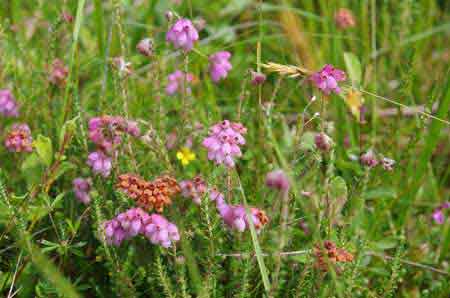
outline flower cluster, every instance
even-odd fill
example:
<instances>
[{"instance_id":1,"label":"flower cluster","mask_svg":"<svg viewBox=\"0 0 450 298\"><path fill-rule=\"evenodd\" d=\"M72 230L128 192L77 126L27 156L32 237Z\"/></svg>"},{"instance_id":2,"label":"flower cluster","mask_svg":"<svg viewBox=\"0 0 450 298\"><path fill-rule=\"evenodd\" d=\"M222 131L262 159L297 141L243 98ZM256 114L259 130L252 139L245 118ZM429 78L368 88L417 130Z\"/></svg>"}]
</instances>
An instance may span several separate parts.
<instances>
[{"instance_id":1,"label":"flower cluster","mask_svg":"<svg viewBox=\"0 0 450 298\"><path fill-rule=\"evenodd\" d=\"M90 188L91 190L92 183L91 179L77 178L73 180L73 188L76 198L81 202L86 205L90 203L91 199L89 194Z\"/></svg>"},{"instance_id":2,"label":"flower cluster","mask_svg":"<svg viewBox=\"0 0 450 298\"><path fill-rule=\"evenodd\" d=\"M190 95L191 91L189 84L193 81L194 77L193 74L189 73L185 73L179 70L176 70L176 71L168 75L168 83L166 87L166 93L169 95L173 95L177 93L181 93L185 92Z\"/></svg>"},{"instance_id":3,"label":"flower cluster","mask_svg":"<svg viewBox=\"0 0 450 298\"><path fill-rule=\"evenodd\" d=\"M344 71L334 68L331 64L327 64L319 71L311 75L310 79L317 88L327 95L328 95L332 92L339 93L342 91L338 85L338 82L343 81L347 78Z\"/></svg>"},{"instance_id":4,"label":"flower cluster","mask_svg":"<svg viewBox=\"0 0 450 298\"><path fill-rule=\"evenodd\" d=\"M341 248L337 248L335 243L331 241L327 240L323 242L323 247L319 244L314 245L314 255L316 259L315 267L323 271L328 271L329 265L335 264L339 262L349 262L353 261L353 255L345 250Z\"/></svg>"},{"instance_id":5,"label":"flower cluster","mask_svg":"<svg viewBox=\"0 0 450 298\"><path fill-rule=\"evenodd\" d=\"M49 81L54 85L61 87L65 85L67 76L68 76L69 71L68 69L60 59L55 59L52 64L49 76Z\"/></svg>"},{"instance_id":6,"label":"flower cluster","mask_svg":"<svg viewBox=\"0 0 450 298\"><path fill-rule=\"evenodd\" d=\"M208 151L208 159L213 160L218 164L224 164L229 167L234 167L235 163L234 158L242 155L240 148L240 146L245 144L245 140L243 136L248 130L240 123L236 123L225 120L213 126L210 130L209 136L203 140L203 145Z\"/></svg>"},{"instance_id":7,"label":"flower cluster","mask_svg":"<svg viewBox=\"0 0 450 298\"><path fill-rule=\"evenodd\" d=\"M32 152L32 146L33 140L31 134L30 127L26 124L19 124L15 123L17 124L13 124L5 139L5 145L7 149L11 152Z\"/></svg>"},{"instance_id":8,"label":"flower cluster","mask_svg":"<svg viewBox=\"0 0 450 298\"><path fill-rule=\"evenodd\" d=\"M99 174L104 177L108 177L110 175L112 167L112 161L111 157L107 155L102 151L98 150L100 151L95 151L90 153L88 156L87 164L91 167L92 171L96 174Z\"/></svg>"},{"instance_id":9,"label":"flower cluster","mask_svg":"<svg viewBox=\"0 0 450 298\"><path fill-rule=\"evenodd\" d=\"M138 137L140 135L140 131L137 122L128 120L122 117L118 116L112 116L104 115L106 116L95 117L90 119L88 126L89 132L89 136L90 140L98 146L102 150L107 152L111 152L114 148L116 146L120 144L122 140L122 135L126 133L134 137Z\"/></svg>"},{"instance_id":10,"label":"flower cluster","mask_svg":"<svg viewBox=\"0 0 450 298\"><path fill-rule=\"evenodd\" d=\"M368 150L367 152L361 155L360 160L361 164L369 168L373 168L379 164L379 162L375 154L372 150Z\"/></svg>"},{"instance_id":11,"label":"flower cluster","mask_svg":"<svg viewBox=\"0 0 450 298\"><path fill-rule=\"evenodd\" d=\"M153 40L149 38L144 38L138 43L136 47L139 52L144 56L149 57L153 55L153 48L154 50Z\"/></svg>"},{"instance_id":12,"label":"flower cluster","mask_svg":"<svg viewBox=\"0 0 450 298\"><path fill-rule=\"evenodd\" d=\"M104 233L107 243L119 246L122 242L140 234L144 236L154 244L157 244L167 248L180 239L178 228L161 215L155 214L150 215L140 208L132 208L118 215L113 219L108 221L103 224Z\"/></svg>"},{"instance_id":13,"label":"flower cluster","mask_svg":"<svg viewBox=\"0 0 450 298\"><path fill-rule=\"evenodd\" d=\"M288 178L284 171L280 169L269 172L266 176L266 185L271 188L277 189L281 191L288 191L290 187L290 183Z\"/></svg>"},{"instance_id":14,"label":"flower cluster","mask_svg":"<svg viewBox=\"0 0 450 298\"><path fill-rule=\"evenodd\" d=\"M316 147L320 150L324 152L328 152L331 148L333 144L333 142L331 138L327 135L326 134L321 132L316 134L314 140Z\"/></svg>"},{"instance_id":15,"label":"flower cluster","mask_svg":"<svg viewBox=\"0 0 450 298\"><path fill-rule=\"evenodd\" d=\"M137 202L137 205L147 210L152 210L154 209L158 212L162 212L165 206L170 205L172 202L171 198L180 192L180 187L174 178L166 175L149 182L138 176L133 174L123 174L118 177L118 181L116 187L125 193L131 198Z\"/></svg>"},{"instance_id":16,"label":"flower cluster","mask_svg":"<svg viewBox=\"0 0 450 298\"><path fill-rule=\"evenodd\" d=\"M345 29L353 27L355 27L356 23L356 21L354 16L352 12L348 9L345 8L341 8L336 12L335 17L335 21L337 26L341 29Z\"/></svg>"},{"instance_id":17,"label":"flower cluster","mask_svg":"<svg viewBox=\"0 0 450 298\"><path fill-rule=\"evenodd\" d=\"M198 32L190 20L186 19L179 19L169 30L166 35L166 41L172 43L176 49L182 49L186 52L192 50L194 44L199 38Z\"/></svg>"},{"instance_id":18,"label":"flower cluster","mask_svg":"<svg viewBox=\"0 0 450 298\"><path fill-rule=\"evenodd\" d=\"M209 70L211 78L213 82L217 82L227 77L228 73L232 68L232 66L229 60L231 56L231 53L227 51L219 51L209 57Z\"/></svg>"},{"instance_id":19,"label":"flower cluster","mask_svg":"<svg viewBox=\"0 0 450 298\"><path fill-rule=\"evenodd\" d=\"M435 209L432 216L434 221L438 224L443 224L445 220L444 214L444 210L450 208L450 202L445 202Z\"/></svg>"},{"instance_id":20,"label":"flower cluster","mask_svg":"<svg viewBox=\"0 0 450 298\"><path fill-rule=\"evenodd\" d=\"M234 229L240 232L250 229L250 223L249 223L245 208L243 205L230 205L225 202L223 194L214 189L210 191L210 199L216 202L216 206L223 221L230 229ZM269 220L264 211L257 208L250 208L250 215L251 215L253 224L257 232L258 232L267 224Z\"/></svg>"},{"instance_id":21,"label":"flower cluster","mask_svg":"<svg viewBox=\"0 0 450 298\"><path fill-rule=\"evenodd\" d=\"M187 198L191 198L195 204L199 205L201 203L201 199L206 192L207 191L207 187L206 183L200 176L196 176L194 179L190 180L184 180L180 182L181 194L183 197Z\"/></svg>"},{"instance_id":22,"label":"flower cluster","mask_svg":"<svg viewBox=\"0 0 450 298\"><path fill-rule=\"evenodd\" d=\"M6 117L17 117L19 116L19 112L18 105L11 91L7 89L2 89L4 90L0 90L0 114L1 114Z\"/></svg>"}]
</instances>

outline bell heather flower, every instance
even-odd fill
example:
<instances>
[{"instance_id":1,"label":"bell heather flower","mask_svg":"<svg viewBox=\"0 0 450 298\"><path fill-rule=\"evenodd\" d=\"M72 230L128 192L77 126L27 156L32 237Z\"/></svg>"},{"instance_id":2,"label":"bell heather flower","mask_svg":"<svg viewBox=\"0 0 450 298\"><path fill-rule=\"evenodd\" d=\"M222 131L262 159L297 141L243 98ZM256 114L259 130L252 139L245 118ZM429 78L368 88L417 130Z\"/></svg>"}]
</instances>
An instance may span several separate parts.
<instances>
[{"instance_id":1,"label":"bell heather flower","mask_svg":"<svg viewBox=\"0 0 450 298\"><path fill-rule=\"evenodd\" d=\"M61 87L65 85L67 76L68 76L69 71L68 69L63 63L60 59L55 59L52 64L49 76L49 81L54 85Z\"/></svg>"},{"instance_id":2,"label":"bell heather flower","mask_svg":"<svg viewBox=\"0 0 450 298\"><path fill-rule=\"evenodd\" d=\"M176 49L182 48L185 52L190 51L193 47L194 43L200 38L197 31L190 20L186 19L179 19L169 30L166 35L166 41L172 43Z\"/></svg>"},{"instance_id":3,"label":"bell heather flower","mask_svg":"<svg viewBox=\"0 0 450 298\"><path fill-rule=\"evenodd\" d=\"M332 140L329 136L324 133L317 133L314 139L316 147L320 150L324 152L328 152L331 149L332 145Z\"/></svg>"},{"instance_id":4,"label":"bell heather flower","mask_svg":"<svg viewBox=\"0 0 450 298\"><path fill-rule=\"evenodd\" d=\"M209 70L211 78L213 82L217 82L227 77L228 73L232 68L232 66L229 60L231 56L231 53L226 51L219 51L209 57Z\"/></svg>"},{"instance_id":5,"label":"bell heather flower","mask_svg":"<svg viewBox=\"0 0 450 298\"><path fill-rule=\"evenodd\" d=\"M145 226L144 231L145 236L154 244L160 245L166 248L171 247L172 242L176 242L180 240L180 237L178 229L176 225L170 222L164 217L158 214L152 214L148 222Z\"/></svg>"},{"instance_id":6,"label":"bell heather flower","mask_svg":"<svg viewBox=\"0 0 450 298\"><path fill-rule=\"evenodd\" d=\"M360 162L365 166L372 168L378 165L379 162L376 157L374 152L371 150L370 150L360 156Z\"/></svg>"},{"instance_id":7,"label":"bell heather flower","mask_svg":"<svg viewBox=\"0 0 450 298\"><path fill-rule=\"evenodd\" d=\"M91 199L89 194L90 188L91 190L92 183L91 179L77 178L73 180L73 188L76 198L81 202L86 205L90 203Z\"/></svg>"},{"instance_id":8,"label":"bell heather flower","mask_svg":"<svg viewBox=\"0 0 450 298\"><path fill-rule=\"evenodd\" d=\"M87 163L92 169L92 170L95 174L99 174L103 176L104 177L108 177L110 174L112 167L112 161L111 157L107 156L104 152L100 151L94 151L89 154Z\"/></svg>"},{"instance_id":9,"label":"bell heather flower","mask_svg":"<svg viewBox=\"0 0 450 298\"><path fill-rule=\"evenodd\" d=\"M266 79L266 75L262 73L253 71L250 72L251 76L251 84L255 86L260 85L264 83Z\"/></svg>"},{"instance_id":10,"label":"bell heather flower","mask_svg":"<svg viewBox=\"0 0 450 298\"><path fill-rule=\"evenodd\" d=\"M242 154L240 148L240 146L245 144L245 140L243 136L248 130L240 123L236 123L225 120L220 123L214 125L210 130L209 136L203 140L202 144L208 151L208 159L213 160L218 164L224 164L229 167L234 167L235 164L234 157L240 157Z\"/></svg>"},{"instance_id":11,"label":"bell heather flower","mask_svg":"<svg viewBox=\"0 0 450 298\"><path fill-rule=\"evenodd\" d=\"M444 210L450 208L450 202L445 202L435 209L432 216L433 220L438 224L443 224L445 221Z\"/></svg>"},{"instance_id":12,"label":"bell heather flower","mask_svg":"<svg viewBox=\"0 0 450 298\"><path fill-rule=\"evenodd\" d=\"M334 68L331 64L327 64L319 71L311 75L310 79L314 84L320 90L328 96L332 91L336 93L340 93L341 91L340 87L338 86L338 82L346 80L346 76L344 71Z\"/></svg>"},{"instance_id":13,"label":"bell heather flower","mask_svg":"<svg viewBox=\"0 0 450 298\"><path fill-rule=\"evenodd\" d=\"M271 188L277 189L283 191L288 191L290 187L290 183L288 178L284 171L280 169L269 172L266 176L266 185Z\"/></svg>"},{"instance_id":14,"label":"bell heather flower","mask_svg":"<svg viewBox=\"0 0 450 298\"><path fill-rule=\"evenodd\" d=\"M33 140L31 134L30 127L26 124L19 124L15 123L17 124L13 124L5 139L5 145L9 152L32 152L32 144Z\"/></svg>"},{"instance_id":15,"label":"bell heather flower","mask_svg":"<svg viewBox=\"0 0 450 298\"><path fill-rule=\"evenodd\" d=\"M356 23L356 22L355 18L350 10L345 8L341 8L336 12L335 17L335 21L337 26L341 29L346 29L348 28L355 27Z\"/></svg>"},{"instance_id":16,"label":"bell heather flower","mask_svg":"<svg viewBox=\"0 0 450 298\"><path fill-rule=\"evenodd\" d=\"M201 201L201 199L206 192L207 190L206 182L199 176L196 176L194 179L190 180L184 180L180 182L181 194L183 197L187 198L191 198L195 204L200 205Z\"/></svg>"},{"instance_id":17,"label":"bell heather flower","mask_svg":"<svg viewBox=\"0 0 450 298\"><path fill-rule=\"evenodd\" d=\"M144 38L138 43L136 47L139 52L144 56L149 57L153 55L153 40L149 38Z\"/></svg>"},{"instance_id":18,"label":"bell heather flower","mask_svg":"<svg viewBox=\"0 0 450 298\"><path fill-rule=\"evenodd\" d=\"M11 91L7 89L4 89L0 90L0 114L1 114L6 117L17 117L19 116L18 105Z\"/></svg>"},{"instance_id":19,"label":"bell heather flower","mask_svg":"<svg viewBox=\"0 0 450 298\"><path fill-rule=\"evenodd\" d=\"M184 92L182 87L186 84L185 88L185 92L190 95L191 91L189 85L193 80L194 78L192 74L190 73L185 74L185 73L179 70L176 70L176 71L168 75L168 83L166 87L166 93L169 95L173 95L178 92L182 94Z\"/></svg>"}]
</instances>

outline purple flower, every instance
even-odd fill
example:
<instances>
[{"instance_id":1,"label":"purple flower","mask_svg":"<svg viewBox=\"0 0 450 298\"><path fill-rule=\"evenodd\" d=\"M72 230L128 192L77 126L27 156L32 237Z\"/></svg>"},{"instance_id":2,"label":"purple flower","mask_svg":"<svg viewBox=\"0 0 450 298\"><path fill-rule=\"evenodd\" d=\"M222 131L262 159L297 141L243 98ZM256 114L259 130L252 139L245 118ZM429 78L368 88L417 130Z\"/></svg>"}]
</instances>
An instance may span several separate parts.
<instances>
[{"instance_id":1,"label":"purple flower","mask_svg":"<svg viewBox=\"0 0 450 298\"><path fill-rule=\"evenodd\" d=\"M232 66L229 60L232 54L226 51L219 51L209 57L209 70L211 78L213 82L217 82L227 77L228 73L232 68Z\"/></svg>"},{"instance_id":2,"label":"purple flower","mask_svg":"<svg viewBox=\"0 0 450 298\"><path fill-rule=\"evenodd\" d=\"M125 240L127 240L141 233L142 235L145 231L146 222L147 224L150 220L150 217L145 211L140 208L133 208L119 214L113 219L108 221L103 224L104 233L106 240L107 244L113 244L118 246Z\"/></svg>"},{"instance_id":3,"label":"purple flower","mask_svg":"<svg viewBox=\"0 0 450 298\"><path fill-rule=\"evenodd\" d=\"M136 47L139 52L144 56L149 57L153 55L153 40L149 38L144 38L138 43Z\"/></svg>"},{"instance_id":4,"label":"purple flower","mask_svg":"<svg viewBox=\"0 0 450 298\"><path fill-rule=\"evenodd\" d=\"M210 130L208 137L203 140L202 144L208 151L208 159L213 160L218 164L224 164L229 167L234 167L235 163L234 158L242 155L240 148L240 146L245 144L245 140L243 136L247 130L241 123L235 123L225 120L213 126Z\"/></svg>"},{"instance_id":5,"label":"purple flower","mask_svg":"<svg viewBox=\"0 0 450 298\"><path fill-rule=\"evenodd\" d=\"M370 168L372 168L378 165L379 162L376 157L373 151L371 150L368 151L362 155L361 154L360 160L361 164Z\"/></svg>"},{"instance_id":6,"label":"purple flower","mask_svg":"<svg viewBox=\"0 0 450 298\"><path fill-rule=\"evenodd\" d=\"M0 114L1 114L6 117L17 117L19 116L18 105L11 91L7 89L2 89L4 90L0 90Z\"/></svg>"},{"instance_id":7,"label":"purple flower","mask_svg":"<svg viewBox=\"0 0 450 298\"><path fill-rule=\"evenodd\" d=\"M169 95L173 95L178 92L179 93L183 93L183 87L186 83L185 89L187 94L190 94L191 90L189 86L189 85L193 80L194 76L190 73L186 74L179 70L176 70L176 71L168 75L168 83L166 87L166 93Z\"/></svg>"},{"instance_id":8,"label":"purple flower","mask_svg":"<svg viewBox=\"0 0 450 298\"><path fill-rule=\"evenodd\" d=\"M91 199L89 194L90 188L91 190L92 183L91 179L77 178L73 180L73 188L76 198L81 202L86 205L89 204Z\"/></svg>"},{"instance_id":9,"label":"purple flower","mask_svg":"<svg viewBox=\"0 0 450 298\"><path fill-rule=\"evenodd\" d=\"M192 50L194 43L200 38L197 31L190 20L186 19L179 19L169 30L166 35L166 41L171 42L175 48L183 48L186 52Z\"/></svg>"},{"instance_id":10,"label":"purple flower","mask_svg":"<svg viewBox=\"0 0 450 298\"><path fill-rule=\"evenodd\" d=\"M264 83L266 79L266 75L262 73L253 71L251 71L251 84L255 86L260 85Z\"/></svg>"},{"instance_id":11,"label":"purple flower","mask_svg":"<svg viewBox=\"0 0 450 298\"><path fill-rule=\"evenodd\" d=\"M332 140L329 136L324 133L317 133L314 139L316 147L320 150L324 152L328 152L331 149L332 145Z\"/></svg>"},{"instance_id":12,"label":"purple flower","mask_svg":"<svg viewBox=\"0 0 450 298\"><path fill-rule=\"evenodd\" d=\"M327 64L319 71L311 75L310 79L318 89L319 89L327 95L329 95L332 91L336 93L340 93L341 91L340 87L338 86L338 82L343 81L347 78L344 71L334 68L331 64Z\"/></svg>"},{"instance_id":13,"label":"purple flower","mask_svg":"<svg viewBox=\"0 0 450 298\"><path fill-rule=\"evenodd\" d=\"M31 134L31 130L27 124L19 123L15 123L17 124L13 124L5 139L5 145L9 152L32 152L32 144L33 140Z\"/></svg>"},{"instance_id":14,"label":"purple flower","mask_svg":"<svg viewBox=\"0 0 450 298\"><path fill-rule=\"evenodd\" d=\"M190 180L184 180L179 183L180 185L181 191L181 195L186 198L191 198L195 204L200 205L202 197L206 193L207 189L205 181L199 176L196 176L194 179Z\"/></svg>"},{"instance_id":15,"label":"purple flower","mask_svg":"<svg viewBox=\"0 0 450 298\"><path fill-rule=\"evenodd\" d=\"M280 170L276 170L269 172L266 176L266 185L271 188L277 189L283 191L288 191L290 187L289 179L282 169L278 169Z\"/></svg>"},{"instance_id":16,"label":"purple flower","mask_svg":"<svg viewBox=\"0 0 450 298\"><path fill-rule=\"evenodd\" d=\"M94 151L96 152L92 152L88 155L88 159L87 163L92 169L92 170L95 174L99 174L103 176L104 177L108 177L110 174L112 167L112 162L111 157L107 156L104 152L100 151Z\"/></svg>"},{"instance_id":17,"label":"purple flower","mask_svg":"<svg viewBox=\"0 0 450 298\"><path fill-rule=\"evenodd\" d=\"M151 241L151 243L160 245L166 248L171 247L172 243L180 240L180 237L178 229L176 225L170 222L164 217L158 214L152 214L150 217L149 223L145 226L144 231L145 236Z\"/></svg>"},{"instance_id":18,"label":"purple flower","mask_svg":"<svg viewBox=\"0 0 450 298\"><path fill-rule=\"evenodd\" d=\"M444 210L450 208L450 202L445 202L435 209L432 215L433 220L438 224L443 224L445 221Z\"/></svg>"}]
</instances>

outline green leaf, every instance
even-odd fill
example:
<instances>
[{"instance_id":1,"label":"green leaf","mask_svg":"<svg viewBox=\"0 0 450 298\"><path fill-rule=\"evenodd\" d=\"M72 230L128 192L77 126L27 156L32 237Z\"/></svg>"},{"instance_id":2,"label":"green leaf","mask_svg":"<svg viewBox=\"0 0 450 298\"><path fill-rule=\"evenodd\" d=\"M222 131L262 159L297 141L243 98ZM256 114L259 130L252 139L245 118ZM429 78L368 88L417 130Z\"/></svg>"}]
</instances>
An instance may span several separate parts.
<instances>
[{"instance_id":1,"label":"green leaf","mask_svg":"<svg viewBox=\"0 0 450 298\"><path fill-rule=\"evenodd\" d=\"M397 240L390 238L392 239L387 238L389 239L384 239L380 241L376 242L373 244L374 248L378 249L379 250L386 250L394 248L397 246Z\"/></svg>"},{"instance_id":2,"label":"green leaf","mask_svg":"<svg viewBox=\"0 0 450 298\"><path fill-rule=\"evenodd\" d=\"M362 78L362 69L361 64L359 60L353 53L349 52L345 52L344 55L344 59L349 77L352 82L352 83L356 83L358 86L361 82Z\"/></svg>"},{"instance_id":3,"label":"green leaf","mask_svg":"<svg viewBox=\"0 0 450 298\"><path fill-rule=\"evenodd\" d=\"M34 146L39 157L43 164L47 166L47 167L51 165L53 158L53 153L52 142L50 138L40 135L38 135L37 139L33 142Z\"/></svg>"},{"instance_id":4,"label":"green leaf","mask_svg":"<svg viewBox=\"0 0 450 298\"><path fill-rule=\"evenodd\" d=\"M61 129L59 136L59 147L61 148L64 142L65 138L69 137L70 138L74 135L77 127L77 121L79 117L78 116L74 118L65 122ZM66 146L69 144L70 140L66 140Z\"/></svg>"},{"instance_id":5,"label":"green leaf","mask_svg":"<svg viewBox=\"0 0 450 298\"><path fill-rule=\"evenodd\" d=\"M331 199L330 206L330 221L333 223L338 223L341 217L341 213L343 208L347 201L348 192L346 183L344 179L340 176L336 176L331 179L330 184L330 195Z\"/></svg>"},{"instance_id":6,"label":"green leaf","mask_svg":"<svg viewBox=\"0 0 450 298\"><path fill-rule=\"evenodd\" d=\"M377 188L366 191L363 195L363 198L367 200L368 199L374 199L389 198L393 198L397 197L397 193L395 189L389 188L379 187L381 188Z\"/></svg>"}]
</instances>

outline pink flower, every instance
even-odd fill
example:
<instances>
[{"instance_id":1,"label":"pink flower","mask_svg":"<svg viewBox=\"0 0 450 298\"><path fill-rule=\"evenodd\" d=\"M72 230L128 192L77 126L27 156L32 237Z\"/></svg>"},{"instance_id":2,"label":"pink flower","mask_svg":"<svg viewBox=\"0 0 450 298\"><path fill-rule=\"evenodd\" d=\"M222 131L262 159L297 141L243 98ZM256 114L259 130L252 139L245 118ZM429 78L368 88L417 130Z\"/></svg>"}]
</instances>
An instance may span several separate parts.
<instances>
[{"instance_id":1,"label":"pink flower","mask_svg":"<svg viewBox=\"0 0 450 298\"><path fill-rule=\"evenodd\" d=\"M355 27L356 23L356 22L355 18L350 10L345 8L341 8L336 12L335 17L335 21L337 26L341 29L346 29L348 28Z\"/></svg>"},{"instance_id":2,"label":"pink flower","mask_svg":"<svg viewBox=\"0 0 450 298\"><path fill-rule=\"evenodd\" d=\"M290 187L290 183L288 178L286 174L285 174L283 170L279 169L280 170L276 170L269 172L266 176L266 185L271 188L277 189L283 191L288 191Z\"/></svg>"},{"instance_id":3,"label":"pink flower","mask_svg":"<svg viewBox=\"0 0 450 298\"><path fill-rule=\"evenodd\" d=\"M87 163L92 169L92 170L95 174L99 174L103 176L104 177L108 177L110 174L112 167L112 162L111 157L107 156L104 152L100 151L94 151L96 152L92 152L88 155L88 159Z\"/></svg>"},{"instance_id":4,"label":"pink flower","mask_svg":"<svg viewBox=\"0 0 450 298\"><path fill-rule=\"evenodd\" d=\"M243 136L248 130L240 123L235 123L225 120L213 126L210 130L209 136L203 140L202 144L208 151L208 159L213 160L218 164L224 164L229 167L234 167L235 163L234 158L242 155L240 148L240 146L245 144L245 140Z\"/></svg>"},{"instance_id":5,"label":"pink flower","mask_svg":"<svg viewBox=\"0 0 450 298\"><path fill-rule=\"evenodd\" d=\"M170 222L164 217L158 214L152 214L149 221L146 225L144 229L144 233L147 238L151 241L151 243L160 245L166 248L171 247L172 243L180 240L180 237L178 229L176 225Z\"/></svg>"},{"instance_id":6,"label":"pink flower","mask_svg":"<svg viewBox=\"0 0 450 298\"><path fill-rule=\"evenodd\" d=\"M166 93L169 95L173 95L178 92L182 94L184 92L182 87L186 84L185 88L185 92L190 95L191 91L189 85L193 80L194 76L190 73L186 74L179 70L176 70L176 71L168 75L168 83L166 87Z\"/></svg>"},{"instance_id":7,"label":"pink flower","mask_svg":"<svg viewBox=\"0 0 450 298\"><path fill-rule=\"evenodd\" d=\"M324 152L328 152L331 149L332 145L332 140L329 136L324 133L317 133L314 139L316 147L320 150Z\"/></svg>"},{"instance_id":8,"label":"pink flower","mask_svg":"<svg viewBox=\"0 0 450 298\"><path fill-rule=\"evenodd\" d=\"M166 41L171 42L175 48L183 48L186 52L192 50L194 43L200 38L197 31L190 20L186 19L179 19L169 30L166 35Z\"/></svg>"},{"instance_id":9,"label":"pink flower","mask_svg":"<svg viewBox=\"0 0 450 298\"><path fill-rule=\"evenodd\" d=\"M113 219L104 223L103 224L103 228L105 237L108 244L113 244L119 246L125 240L127 240L139 234L143 234L145 231L146 223L150 222L150 217L145 211L140 208L133 208L119 214Z\"/></svg>"},{"instance_id":10,"label":"pink flower","mask_svg":"<svg viewBox=\"0 0 450 298\"><path fill-rule=\"evenodd\" d=\"M379 162L376 157L373 151L371 150L368 151L362 155L361 154L360 160L361 164L370 168L373 168L378 165Z\"/></svg>"},{"instance_id":11,"label":"pink flower","mask_svg":"<svg viewBox=\"0 0 450 298\"><path fill-rule=\"evenodd\" d=\"M91 199L89 194L90 188L91 190L92 183L91 179L77 178L73 180L73 188L76 198L81 202L86 205L89 204Z\"/></svg>"},{"instance_id":12,"label":"pink flower","mask_svg":"<svg viewBox=\"0 0 450 298\"><path fill-rule=\"evenodd\" d=\"M1 114L6 117L17 117L19 116L18 105L11 91L7 89L2 89L4 90L0 90L0 114Z\"/></svg>"},{"instance_id":13,"label":"pink flower","mask_svg":"<svg viewBox=\"0 0 450 298\"><path fill-rule=\"evenodd\" d=\"M186 198L191 198L195 204L200 205L202 197L206 193L207 189L205 181L199 176L196 176L194 179L190 180L184 180L180 182L181 191L181 195Z\"/></svg>"},{"instance_id":14,"label":"pink flower","mask_svg":"<svg viewBox=\"0 0 450 298\"><path fill-rule=\"evenodd\" d=\"M9 152L32 152L32 144L33 140L31 134L30 127L26 124L19 124L15 123L17 124L13 124L5 139L5 145Z\"/></svg>"},{"instance_id":15,"label":"pink flower","mask_svg":"<svg viewBox=\"0 0 450 298\"><path fill-rule=\"evenodd\" d=\"M388 171L392 171L395 164L396 163L395 160L387 158L388 157L383 157L381 161L381 164L384 170Z\"/></svg>"},{"instance_id":16,"label":"pink flower","mask_svg":"<svg viewBox=\"0 0 450 298\"><path fill-rule=\"evenodd\" d=\"M49 81L54 85L61 87L65 85L67 76L68 76L69 71L68 69L60 59L55 59L52 64L49 76Z\"/></svg>"},{"instance_id":17,"label":"pink flower","mask_svg":"<svg viewBox=\"0 0 450 298\"><path fill-rule=\"evenodd\" d=\"M209 70L211 78L214 82L217 82L227 77L228 73L232 68L232 66L229 60L232 54L226 51L219 51L209 57Z\"/></svg>"},{"instance_id":18,"label":"pink flower","mask_svg":"<svg viewBox=\"0 0 450 298\"><path fill-rule=\"evenodd\" d=\"M438 224L443 224L445 221L444 210L450 208L450 202L445 202L435 209L432 215L433 220Z\"/></svg>"},{"instance_id":19,"label":"pink flower","mask_svg":"<svg viewBox=\"0 0 450 298\"><path fill-rule=\"evenodd\" d=\"M320 71L315 73L311 75L310 79L318 89L319 89L327 95L329 95L332 91L336 93L340 93L341 91L340 87L338 86L338 82L346 80L346 76L344 71L335 68L331 65L327 63Z\"/></svg>"},{"instance_id":20,"label":"pink flower","mask_svg":"<svg viewBox=\"0 0 450 298\"><path fill-rule=\"evenodd\" d=\"M250 72L251 76L251 84L255 86L260 85L264 83L266 79L266 75L262 73L253 71Z\"/></svg>"},{"instance_id":21,"label":"pink flower","mask_svg":"<svg viewBox=\"0 0 450 298\"><path fill-rule=\"evenodd\" d=\"M153 55L153 43L152 39L148 38L144 38L146 39L143 39L138 43L136 47L139 52L144 56L149 57Z\"/></svg>"}]
</instances>

